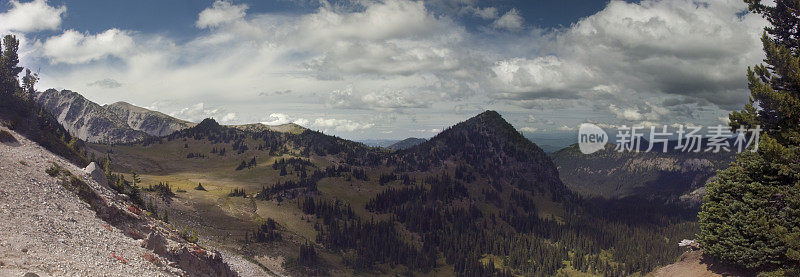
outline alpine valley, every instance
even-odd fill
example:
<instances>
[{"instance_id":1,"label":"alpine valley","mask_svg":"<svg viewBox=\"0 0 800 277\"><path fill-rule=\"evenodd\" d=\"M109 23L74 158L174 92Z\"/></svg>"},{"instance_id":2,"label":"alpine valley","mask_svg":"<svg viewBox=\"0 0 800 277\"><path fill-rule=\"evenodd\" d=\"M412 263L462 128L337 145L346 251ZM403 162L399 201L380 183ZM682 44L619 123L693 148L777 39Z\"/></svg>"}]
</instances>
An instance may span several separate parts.
<instances>
[{"instance_id":1,"label":"alpine valley","mask_svg":"<svg viewBox=\"0 0 800 277\"><path fill-rule=\"evenodd\" d=\"M224 126L209 118L196 124L124 103L101 106L72 91L48 90L36 94L30 105L59 123L62 137L75 136L66 147L79 167L90 161L105 169L108 187L124 196L150 216L168 224L187 241L232 254L258 266L264 275L375 275L542 276L583 274L615 276L644 275L676 260L683 251L677 242L694 236L697 231L696 205L685 205L680 201L650 201L654 197L668 200L693 191L712 175L714 167L728 158L699 159L679 156L616 155L612 148L593 155L577 155L574 145L549 156L494 111L484 112L455 125L428 139L410 139L386 148L368 146L290 124L278 126L258 124ZM7 126L21 126L20 117L7 113L3 115ZM670 178L670 172L693 171L696 177ZM592 180L580 175L597 171L613 173L593 174ZM607 168L610 163L619 165L620 169Z\"/></svg>"}]
</instances>

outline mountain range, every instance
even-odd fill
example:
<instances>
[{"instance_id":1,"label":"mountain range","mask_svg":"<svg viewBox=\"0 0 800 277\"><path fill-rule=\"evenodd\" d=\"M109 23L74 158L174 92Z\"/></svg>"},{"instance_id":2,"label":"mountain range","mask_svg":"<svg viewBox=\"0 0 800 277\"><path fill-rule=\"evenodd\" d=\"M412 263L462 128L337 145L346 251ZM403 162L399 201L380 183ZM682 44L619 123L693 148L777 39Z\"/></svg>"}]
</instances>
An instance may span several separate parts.
<instances>
[{"instance_id":1,"label":"mountain range","mask_svg":"<svg viewBox=\"0 0 800 277\"><path fill-rule=\"evenodd\" d=\"M599 197L615 199L634 196L671 203L680 203L692 207L699 207L707 181L715 176L717 170L724 169L734 160L733 152L722 151L718 153L707 152L655 151L617 151L614 145L608 143L604 149L588 155L580 152L578 145L575 144L550 154L560 173L560 177L571 190L585 197ZM668 148L673 149L677 142L669 141ZM644 141L642 147L646 150L648 142ZM660 145L654 145L654 149L662 149Z\"/></svg>"},{"instance_id":2,"label":"mountain range","mask_svg":"<svg viewBox=\"0 0 800 277\"><path fill-rule=\"evenodd\" d=\"M58 91L53 88L42 92L37 92L33 99L56 118L69 131L84 141L91 142L127 143L141 140L150 136L162 136L170 134L176 131L194 126L195 123L177 119L159 112L149 110L123 102L119 102L101 106L87 99L75 92L67 90Z\"/></svg>"},{"instance_id":3,"label":"mountain range","mask_svg":"<svg viewBox=\"0 0 800 277\"><path fill-rule=\"evenodd\" d=\"M139 208L179 229L187 238L198 237L221 250L233 252L271 272L284 275L428 274L443 275L547 276L580 272L618 276L650 271L673 260L682 252L673 242L696 233L695 213L666 202L617 197L657 190L639 190L635 182L650 182L649 175L662 175L662 157L615 156L610 152L599 151L599 157L577 155L569 148L550 155L521 134L496 111L486 111L450 127L430 139L412 139L393 149L371 147L290 124L275 126L256 124L225 126L210 118L196 124L123 103L100 106L74 92L49 90L34 95L35 102L73 134L89 142L68 143L69 149L108 168L109 187L131 199ZM604 184L595 188L574 180L587 177L573 172L595 171L594 163L623 163L642 158L646 160L632 162L633 170L622 175L598 174L594 180ZM609 190L610 183L632 176L644 171L643 177ZM607 196L603 198L584 199L585 193ZM696 165L707 173L704 161Z\"/></svg>"},{"instance_id":4,"label":"mountain range","mask_svg":"<svg viewBox=\"0 0 800 277\"><path fill-rule=\"evenodd\" d=\"M683 213L644 202L585 203L562 183L557 167L544 151L517 131L496 111L486 111L446 129L431 139L397 151L372 147L305 129L294 132L277 131L261 125L224 126L211 119L169 135L123 145L87 144L88 152L97 157L109 157L114 172L136 172L156 213L166 213L173 224L196 230L203 237L254 260L274 272L303 275L349 275L372 271L389 274L405 271L463 275L472 272L491 274L551 275L572 270L622 274L650 270L677 257L681 250L663 239L673 240L695 231ZM313 241L318 260L313 264L275 264L268 261L276 256L295 257L306 241ZM629 245L642 240L655 242L649 247L609 253L612 246ZM180 191L173 196L161 189L163 184ZM576 265L564 268L562 261L570 260ZM611 234L611 240L601 239L600 233ZM576 251L586 255L570 257L569 253ZM644 255L656 248L658 255Z\"/></svg>"}]
</instances>

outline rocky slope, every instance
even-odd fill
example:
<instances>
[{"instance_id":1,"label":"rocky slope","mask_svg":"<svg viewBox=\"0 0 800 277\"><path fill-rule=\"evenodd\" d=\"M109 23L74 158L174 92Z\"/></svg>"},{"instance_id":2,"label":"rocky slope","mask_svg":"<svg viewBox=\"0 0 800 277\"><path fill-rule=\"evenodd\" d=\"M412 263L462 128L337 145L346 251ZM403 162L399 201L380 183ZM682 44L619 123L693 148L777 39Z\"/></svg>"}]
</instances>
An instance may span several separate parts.
<instances>
[{"instance_id":1,"label":"rocky slope","mask_svg":"<svg viewBox=\"0 0 800 277\"><path fill-rule=\"evenodd\" d=\"M104 184L105 174L91 163L86 169L81 169L12 131L1 128L15 138L0 144L0 226L0 276L21 276L28 272L44 276L172 276L176 275L207 276L237 276L222 259L219 253L207 250L184 240L167 225L152 218L131 204L127 198L115 192Z\"/></svg>"},{"instance_id":2,"label":"rocky slope","mask_svg":"<svg viewBox=\"0 0 800 277\"><path fill-rule=\"evenodd\" d=\"M102 107L121 118L131 129L142 131L154 136L163 136L168 135L176 131L191 127L197 124L191 122L180 120L159 112L146 109L124 102L117 102L110 105L105 105Z\"/></svg>"},{"instance_id":3,"label":"rocky slope","mask_svg":"<svg viewBox=\"0 0 800 277\"><path fill-rule=\"evenodd\" d=\"M120 102L109 105L101 106L87 99L75 92L67 90L58 91L54 88L35 94L35 101L45 108L49 113L53 114L64 127L79 138L89 142L106 142L125 143L140 140L149 136L161 136L193 126L193 123L176 119L161 113L134 106L128 103Z\"/></svg>"}]
</instances>

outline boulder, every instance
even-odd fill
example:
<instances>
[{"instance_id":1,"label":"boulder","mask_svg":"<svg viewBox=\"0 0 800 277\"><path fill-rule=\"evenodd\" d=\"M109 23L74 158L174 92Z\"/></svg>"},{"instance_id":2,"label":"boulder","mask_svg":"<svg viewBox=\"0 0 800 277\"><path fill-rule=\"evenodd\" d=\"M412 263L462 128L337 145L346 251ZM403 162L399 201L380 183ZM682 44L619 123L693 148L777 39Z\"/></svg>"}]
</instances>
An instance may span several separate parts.
<instances>
[{"instance_id":1,"label":"boulder","mask_svg":"<svg viewBox=\"0 0 800 277\"><path fill-rule=\"evenodd\" d=\"M83 171L87 174L95 181L99 184L103 186L108 186L108 184L106 176L104 170L98 166L95 162L91 162Z\"/></svg>"}]
</instances>

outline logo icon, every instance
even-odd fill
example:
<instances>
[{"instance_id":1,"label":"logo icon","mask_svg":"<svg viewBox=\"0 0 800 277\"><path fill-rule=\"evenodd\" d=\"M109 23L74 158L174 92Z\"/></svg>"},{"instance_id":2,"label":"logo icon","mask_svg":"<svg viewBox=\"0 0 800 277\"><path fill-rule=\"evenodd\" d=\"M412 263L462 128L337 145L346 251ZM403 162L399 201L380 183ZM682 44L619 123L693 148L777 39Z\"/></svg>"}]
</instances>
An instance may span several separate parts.
<instances>
[{"instance_id":1,"label":"logo icon","mask_svg":"<svg viewBox=\"0 0 800 277\"><path fill-rule=\"evenodd\" d=\"M598 151L605 148L605 145L608 141L608 136L606 132L598 126L594 124L588 123L584 123L580 125L578 135L578 142L580 151L584 154L590 154Z\"/></svg>"}]
</instances>

